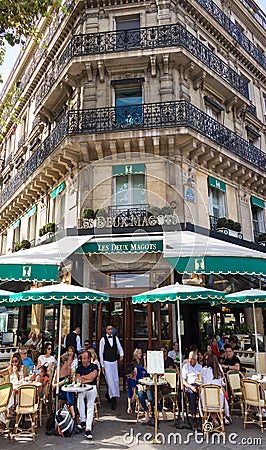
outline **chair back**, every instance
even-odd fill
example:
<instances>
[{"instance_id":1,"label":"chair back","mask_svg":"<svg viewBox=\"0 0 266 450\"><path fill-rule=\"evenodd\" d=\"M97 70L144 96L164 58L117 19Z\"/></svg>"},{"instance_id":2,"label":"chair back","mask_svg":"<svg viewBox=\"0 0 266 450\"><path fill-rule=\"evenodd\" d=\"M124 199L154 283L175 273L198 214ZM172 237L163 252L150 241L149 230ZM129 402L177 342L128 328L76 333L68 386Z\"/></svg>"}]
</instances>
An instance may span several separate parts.
<instances>
[{"instance_id":1,"label":"chair back","mask_svg":"<svg viewBox=\"0 0 266 450\"><path fill-rule=\"evenodd\" d=\"M37 393L37 387L33 385L23 385L18 387L18 406L22 408L29 408L33 407L36 403Z\"/></svg>"},{"instance_id":2,"label":"chair back","mask_svg":"<svg viewBox=\"0 0 266 450\"><path fill-rule=\"evenodd\" d=\"M207 384L201 386L201 391L203 391L204 399L204 409L210 410L215 409L213 410L220 409L220 393L223 388L221 386L209 384Z\"/></svg>"},{"instance_id":3,"label":"chair back","mask_svg":"<svg viewBox=\"0 0 266 450\"><path fill-rule=\"evenodd\" d=\"M5 383L0 385L0 408L4 408L8 406L9 402L12 392L12 384L10 383Z\"/></svg>"},{"instance_id":4,"label":"chair back","mask_svg":"<svg viewBox=\"0 0 266 450\"><path fill-rule=\"evenodd\" d=\"M169 384L172 390L176 391L177 383L177 373L174 371L171 372L167 371L164 373L164 377L165 379Z\"/></svg>"},{"instance_id":5,"label":"chair back","mask_svg":"<svg viewBox=\"0 0 266 450\"><path fill-rule=\"evenodd\" d=\"M242 372L231 370L227 372L227 379L232 393L237 392L241 392L241 378L243 378L243 374L240 373Z\"/></svg>"},{"instance_id":6,"label":"chair back","mask_svg":"<svg viewBox=\"0 0 266 450\"><path fill-rule=\"evenodd\" d=\"M255 380L252 380L244 378L241 381L244 399L245 403L251 405L260 404L260 400L264 397L261 396L261 387L259 382Z\"/></svg>"}]
</instances>

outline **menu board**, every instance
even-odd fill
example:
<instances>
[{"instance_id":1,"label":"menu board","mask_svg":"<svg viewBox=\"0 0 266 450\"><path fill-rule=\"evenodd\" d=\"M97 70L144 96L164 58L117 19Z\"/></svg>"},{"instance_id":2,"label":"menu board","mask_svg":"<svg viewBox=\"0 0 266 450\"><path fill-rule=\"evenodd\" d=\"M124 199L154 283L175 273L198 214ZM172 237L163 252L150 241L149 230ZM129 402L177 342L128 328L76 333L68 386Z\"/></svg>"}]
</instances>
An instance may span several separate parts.
<instances>
[{"instance_id":1,"label":"menu board","mask_svg":"<svg viewBox=\"0 0 266 450\"><path fill-rule=\"evenodd\" d=\"M163 351L147 351L147 372L151 374L163 374L164 372L164 364Z\"/></svg>"}]
</instances>

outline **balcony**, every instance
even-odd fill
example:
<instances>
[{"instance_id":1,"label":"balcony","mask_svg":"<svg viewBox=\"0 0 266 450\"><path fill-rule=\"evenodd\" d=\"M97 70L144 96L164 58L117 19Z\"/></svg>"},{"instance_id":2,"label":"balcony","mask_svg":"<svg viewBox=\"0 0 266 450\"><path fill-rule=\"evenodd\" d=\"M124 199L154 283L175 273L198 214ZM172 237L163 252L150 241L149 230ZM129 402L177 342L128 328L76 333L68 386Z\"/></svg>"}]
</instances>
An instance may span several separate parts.
<instances>
[{"instance_id":1,"label":"balcony","mask_svg":"<svg viewBox=\"0 0 266 450\"><path fill-rule=\"evenodd\" d=\"M198 39L179 24L151 27L115 32L106 32L72 36L73 37L53 68L48 72L42 82L36 97L36 108L41 105L44 98L58 79L63 70L67 64L72 58L90 55L105 54L109 53L160 48L176 47L179 46L184 48L214 72L228 83L241 94L247 98L249 97L247 82L209 49Z\"/></svg>"},{"instance_id":2,"label":"balcony","mask_svg":"<svg viewBox=\"0 0 266 450\"><path fill-rule=\"evenodd\" d=\"M264 54L243 34L239 27L237 27L221 9L215 4L213 0L197 0L200 5L230 34L240 45L242 47L247 51L249 55L253 58L266 70L266 58Z\"/></svg>"},{"instance_id":3,"label":"balcony","mask_svg":"<svg viewBox=\"0 0 266 450\"><path fill-rule=\"evenodd\" d=\"M187 101L165 102L119 107L119 114L116 107L68 111L51 133L42 143L0 194L0 208L38 168L63 140L68 136L89 135L110 132L121 132L126 131L186 127L197 132L230 151L234 155L238 156L262 171L266 172L266 154L208 115Z\"/></svg>"}]
</instances>

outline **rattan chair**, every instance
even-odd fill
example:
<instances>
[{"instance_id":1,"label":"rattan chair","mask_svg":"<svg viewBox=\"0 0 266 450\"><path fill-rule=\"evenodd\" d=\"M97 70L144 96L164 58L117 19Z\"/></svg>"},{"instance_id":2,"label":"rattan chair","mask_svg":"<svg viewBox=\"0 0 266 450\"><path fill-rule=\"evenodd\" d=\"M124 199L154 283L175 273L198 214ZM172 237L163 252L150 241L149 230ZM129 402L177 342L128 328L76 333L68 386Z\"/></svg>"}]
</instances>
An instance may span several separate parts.
<instances>
[{"instance_id":1,"label":"rattan chair","mask_svg":"<svg viewBox=\"0 0 266 450\"><path fill-rule=\"evenodd\" d=\"M100 396L100 383L101 371L99 370L97 378L97 395L94 402L94 416L98 421L99 417L99 409L101 405Z\"/></svg>"},{"instance_id":2,"label":"rattan chair","mask_svg":"<svg viewBox=\"0 0 266 450\"><path fill-rule=\"evenodd\" d=\"M159 393L158 400L159 402L162 401L162 406L165 407L165 405L166 401L167 401L171 402L172 406L172 410L174 418L174 420L176 419L176 415L178 411L178 376L176 370L170 370L170 369L165 371L164 376L165 379L169 384L171 388L171 392L167 393Z\"/></svg>"},{"instance_id":3,"label":"rattan chair","mask_svg":"<svg viewBox=\"0 0 266 450\"><path fill-rule=\"evenodd\" d=\"M217 432L221 433L225 435L224 416L224 402L222 405L221 398L225 398L224 391L223 387L217 385L211 384L205 384L200 387L199 398L201 403L201 407L203 414L202 427L203 425L204 439L208 432ZM216 419L213 421L213 415L215 414ZM224 394L221 397L221 391Z\"/></svg>"},{"instance_id":4,"label":"rattan chair","mask_svg":"<svg viewBox=\"0 0 266 450\"><path fill-rule=\"evenodd\" d=\"M246 424L251 423L255 423L260 426L262 434L264 430L263 424L266 422L266 417L263 421L262 413L262 409L266 407L266 402L265 397L264 386L259 381L243 378L241 382L244 400L244 412L243 421L244 429L246 428ZM255 417L257 412L258 418Z\"/></svg>"},{"instance_id":5,"label":"rattan chair","mask_svg":"<svg viewBox=\"0 0 266 450\"><path fill-rule=\"evenodd\" d=\"M35 385L22 385L17 388L16 396L17 402L15 410L16 414L16 419L14 428L14 432L12 435L12 443L16 435L21 432L29 434L32 436L33 441L35 441L36 428L37 424L37 417L39 405L39 400L38 390ZM23 416L29 416L31 422L31 426L27 429L23 429L20 425L21 420Z\"/></svg>"},{"instance_id":6,"label":"rattan chair","mask_svg":"<svg viewBox=\"0 0 266 450\"><path fill-rule=\"evenodd\" d=\"M241 410L242 415L242 417L244 413L243 402L243 394L241 384L241 379L245 377L244 376L240 371L231 370L226 373L228 385L230 392L229 391L230 397L230 413L232 414L233 411L237 411ZM239 406L237 409L237 405Z\"/></svg>"},{"instance_id":7,"label":"rattan chair","mask_svg":"<svg viewBox=\"0 0 266 450\"><path fill-rule=\"evenodd\" d=\"M5 422L5 428L0 430L1 435L2 434L7 432L8 434L8 438L10 438L9 420L8 417L8 407L11 395L12 395L12 384L10 383L5 383L0 385L0 413L4 414Z\"/></svg>"},{"instance_id":8,"label":"rattan chair","mask_svg":"<svg viewBox=\"0 0 266 450\"><path fill-rule=\"evenodd\" d=\"M54 375L55 370L55 366L51 371L49 375L49 379L46 385L44 390L42 391L42 395L40 396L39 411L39 422L40 426L42 426L42 422L43 408L45 408L45 412L48 417L49 412L49 408L52 403L52 383Z\"/></svg>"}]
</instances>

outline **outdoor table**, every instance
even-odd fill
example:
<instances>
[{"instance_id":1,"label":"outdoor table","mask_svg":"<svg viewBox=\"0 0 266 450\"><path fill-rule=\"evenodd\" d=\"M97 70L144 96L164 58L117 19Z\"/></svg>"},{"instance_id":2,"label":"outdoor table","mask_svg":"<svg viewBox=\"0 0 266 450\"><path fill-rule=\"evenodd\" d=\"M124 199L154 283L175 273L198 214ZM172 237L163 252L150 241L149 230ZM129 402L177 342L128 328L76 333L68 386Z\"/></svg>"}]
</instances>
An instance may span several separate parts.
<instances>
[{"instance_id":1,"label":"outdoor table","mask_svg":"<svg viewBox=\"0 0 266 450\"><path fill-rule=\"evenodd\" d=\"M256 375L252 375L251 379L257 381L259 381L261 383L266 384L266 375L258 375L254 374Z\"/></svg>"},{"instance_id":2,"label":"outdoor table","mask_svg":"<svg viewBox=\"0 0 266 450\"><path fill-rule=\"evenodd\" d=\"M148 386L154 386L154 416L155 422L155 438L153 439L153 443L161 443L161 441L157 439L158 429L158 412L157 408L158 400L158 392L157 387L161 385L163 385L167 383L167 381L161 377L160 376L158 380L156 374L151 378L141 378L137 381L142 384Z\"/></svg>"},{"instance_id":3,"label":"outdoor table","mask_svg":"<svg viewBox=\"0 0 266 450\"><path fill-rule=\"evenodd\" d=\"M61 389L62 391L74 393L75 395L75 401L74 410L77 411L77 402L78 394L88 391L93 389L93 386L86 384L81 385L73 384L75 385L71 384L67 386L62 386Z\"/></svg>"}]
</instances>

